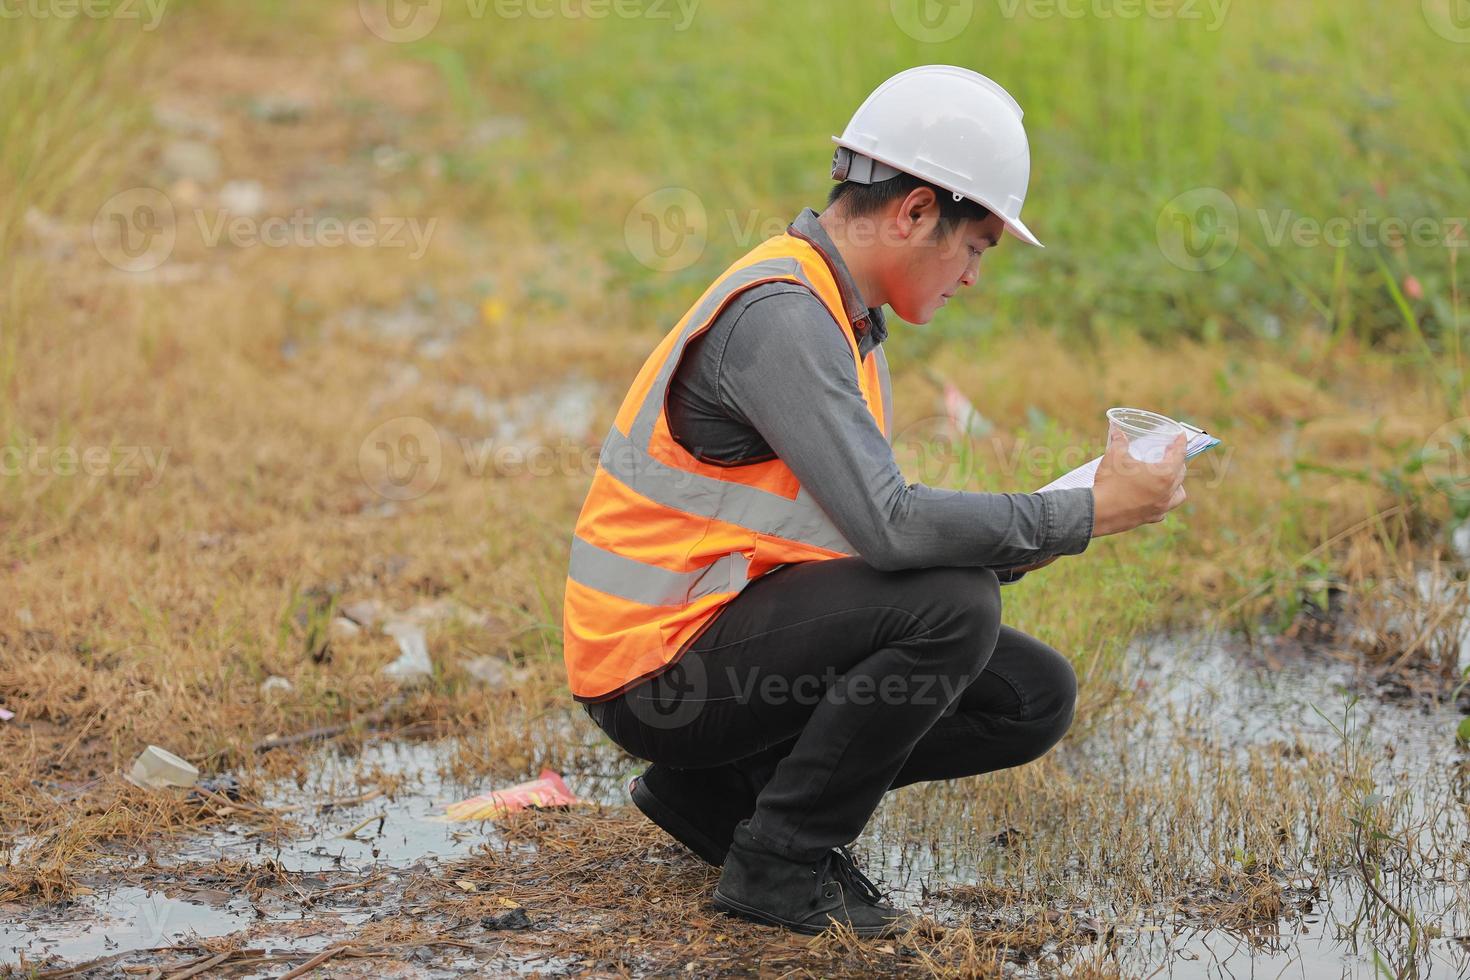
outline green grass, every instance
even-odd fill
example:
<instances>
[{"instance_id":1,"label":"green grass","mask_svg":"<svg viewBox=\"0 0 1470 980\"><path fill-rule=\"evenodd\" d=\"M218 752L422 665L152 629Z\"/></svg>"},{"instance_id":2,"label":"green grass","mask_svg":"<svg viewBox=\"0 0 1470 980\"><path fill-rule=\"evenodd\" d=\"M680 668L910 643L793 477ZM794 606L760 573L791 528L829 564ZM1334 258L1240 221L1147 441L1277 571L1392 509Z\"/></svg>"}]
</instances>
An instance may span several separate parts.
<instances>
[{"instance_id":1,"label":"green grass","mask_svg":"<svg viewBox=\"0 0 1470 980\"><path fill-rule=\"evenodd\" d=\"M711 213L709 248L696 268L663 278L668 294L651 296L660 315L677 314L688 291L750 245L730 233L725 211L783 219L824 199L832 135L879 80L918 63L950 62L983 71L1006 85L1023 105L1033 146L1033 179L1025 217L1049 245L1045 251L1006 247L988 263L981 291L942 331L967 335L1000 324L1033 321L1071 332L1130 325L1157 339L1177 332L1276 335L1311 322L1392 345L1412 341L1376 267L1387 260L1396 279L1413 273L1425 289L1411 311L1437 345L1449 322L1449 270L1444 246L1373 247L1356 242L1344 249L1271 240L1299 217L1319 223L1364 211L1370 228L1386 218L1444 220L1465 214L1470 182L1459 153L1470 138L1470 96L1450 83L1467 52L1435 34L1420 15L1360 0L1228 8L1216 31L1205 5L1198 20L1051 17L1001 16L1010 5L980 2L966 31L943 44L920 43L898 29L884 0L831 5L757 2L700 6L684 32L668 20L533 18L457 17L449 4L439 28L412 48L443 67L449 89L483 93L495 110L524 112L541 141L534 165L503 169L498 203L526 208L554 235L608 255L634 280L648 277L619 257L621 219L640 195L663 186L689 187ZM1240 248L1221 268L1204 272L1177 269L1161 254L1158 218L1175 195L1200 187L1219 188L1233 201L1240 217Z\"/></svg>"},{"instance_id":2,"label":"green grass","mask_svg":"<svg viewBox=\"0 0 1470 980\"><path fill-rule=\"evenodd\" d=\"M128 137L138 129L144 109L128 85L128 66L135 67L140 32L106 20L18 17L7 19L0 35L0 266L7 265L9 249L19 234L28 207L53 217L89 221L102 198L95 198L95 189L125 168L131 157Z\"/></svg>"}]
</instances>

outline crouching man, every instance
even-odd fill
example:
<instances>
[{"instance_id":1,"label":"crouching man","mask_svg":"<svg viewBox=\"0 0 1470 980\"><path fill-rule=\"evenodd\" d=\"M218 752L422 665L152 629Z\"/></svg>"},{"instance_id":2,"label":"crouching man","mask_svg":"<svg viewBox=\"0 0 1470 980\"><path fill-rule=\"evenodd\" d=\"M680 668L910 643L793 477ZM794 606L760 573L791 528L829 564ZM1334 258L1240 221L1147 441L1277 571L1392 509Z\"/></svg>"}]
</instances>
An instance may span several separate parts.
<instances>
[{"instance_id":1,"label":"crouching man","mask_svg":"<svg viewBox=\"0 0 1470 980\"><path fill-rule=\"evenodd\" d=\"M1075 673L1061 652L1003 623L999 584L1086 548L1091 538L1156 522L1184 500L1182 438L1157 466L1125 465L1126 445L1112 441L1093 487L1042 493L961 493L906 482L893 455L884 305L910 324L925 324L958 290L975 284L982 255L1009 234L1030 245L1040 244L1019 217L1029 178L1029 150L1019 106L996 82L961 67L925 66L889 78L857 110L838 144L828 207L802 212L784 233L759 245L720 275L648 357L616 414L574 534L565 596L564 643L571 692L615 743L651 764L630 788L634 802L650 819L722 872L713 900L724 911L808 934L840 923L867 937L911 924L856 867L848 851L887 791L919 781L950 779L1026 764L1054 746L1072 723Z\"/></svg>"}]
</instances>

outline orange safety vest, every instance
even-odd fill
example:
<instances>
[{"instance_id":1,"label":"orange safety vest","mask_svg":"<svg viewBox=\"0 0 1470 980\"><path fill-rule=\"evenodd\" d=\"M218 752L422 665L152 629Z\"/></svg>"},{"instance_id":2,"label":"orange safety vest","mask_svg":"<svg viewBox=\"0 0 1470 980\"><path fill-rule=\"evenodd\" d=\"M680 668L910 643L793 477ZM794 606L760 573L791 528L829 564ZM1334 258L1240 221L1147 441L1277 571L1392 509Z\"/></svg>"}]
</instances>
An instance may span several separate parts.
<instances>
[{"instance_id":1,"label":"orange safety vest","mask_svg":"<svg viewBox=\"0 0 1470 980\"><path fill-rule=\"evenodd\" d=\"M572 695L587 702L608 698L669 667L682 651L748 583L784 564L854 555L854 550L781 459L729 466L700 462L671 436L666 410L667 389L688 342L706 330L741 292L764 282L800 283L822 301L833 319L811 322L812 331L839 329L852 351L865 404L886 436L887 375L880 347L861 357L832 267L815 245L789 232L766 241L732 264L708 289L647 358L623 402L602 447L598 466L575 528L564 600L564 653Z\"/></svg>"}]
</instances>

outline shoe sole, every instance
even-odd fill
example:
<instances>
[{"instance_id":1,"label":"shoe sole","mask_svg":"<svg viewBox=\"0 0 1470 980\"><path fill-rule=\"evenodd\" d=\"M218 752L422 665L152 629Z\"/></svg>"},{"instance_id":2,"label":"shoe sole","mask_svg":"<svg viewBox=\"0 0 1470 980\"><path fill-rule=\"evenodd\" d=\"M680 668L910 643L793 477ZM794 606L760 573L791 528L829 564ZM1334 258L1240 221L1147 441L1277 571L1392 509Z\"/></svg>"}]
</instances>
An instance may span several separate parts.
<instances>
[{"instance_id":1,"label":"shoe sole","mask_svg":"<svg viewBox=\"0 0 1470 980\"><path fill-rule=\"evenodd\" d=\"M805 935L819 935L834 927L830 924L822 926L788 920L729 898L721 894L717 886L713 895L713 904L721 911L731 915ZM906 926L895 923L882 926L849 926L855 935L864 938L880 938L904 931Z\"/></svg>"},{"instance_id":2,"label":"shoe sole","mask_svg":"<svg viewBox=\"0 0 1470 980\"><path fill-rule=\"evenodd\" d=\"M630 784L630 795L637 808L650 820L708 864L718 868L723 865L727 852L676 811L659 800L646 786L639 776Z\"/></svg>"}]
</instances>

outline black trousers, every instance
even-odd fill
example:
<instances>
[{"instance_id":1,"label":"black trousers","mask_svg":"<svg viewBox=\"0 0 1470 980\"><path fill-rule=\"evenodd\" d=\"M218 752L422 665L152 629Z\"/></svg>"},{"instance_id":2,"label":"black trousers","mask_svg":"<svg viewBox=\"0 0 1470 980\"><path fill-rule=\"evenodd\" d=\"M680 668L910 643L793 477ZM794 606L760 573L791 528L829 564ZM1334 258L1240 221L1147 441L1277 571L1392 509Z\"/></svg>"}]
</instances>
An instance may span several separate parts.
<instances>
[{"instance_id":1,"label":"black trousers","mask_svg":"<svg viewBox=\"0 0 1470 980\"><path fill-rule=\"evenodd\" d=\"M747 586L688 648L673 667L610 700L588 705L588 712L613 741L634 756L680 770L735 766L759 791L749 827L760 844L794 860L808 861L857 838L887 790L920 781L955 778L1021 765L1046 753L1064 735L1073 718L1077 682L1070 663L1048 645L1001 623L1000 589L995 573L983 568L947 567L880 572L856 557L784 565Z\"/></svg>"}]
</instances>

